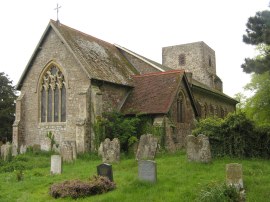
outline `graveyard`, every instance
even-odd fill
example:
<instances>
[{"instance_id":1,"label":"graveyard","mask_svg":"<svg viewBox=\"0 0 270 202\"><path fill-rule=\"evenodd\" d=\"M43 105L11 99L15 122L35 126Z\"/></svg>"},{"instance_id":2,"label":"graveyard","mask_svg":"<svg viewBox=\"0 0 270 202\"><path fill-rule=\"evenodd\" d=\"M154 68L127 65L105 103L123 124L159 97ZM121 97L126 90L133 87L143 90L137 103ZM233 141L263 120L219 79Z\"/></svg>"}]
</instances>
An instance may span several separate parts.
<instances>
[{"instance_id":1,"label":"graveyard","mask_svg":"<svg viewBox=\"0 0 270 202\"><path fill-rule=\"evenodd\" d=\"M215 158L209 163L201 163L188 161L186 152L180 150L173 155L159 150L155 158L156 166L156 182L148 182L139 180L138 175L138 162L133 155L127 155L121 154L119 163L111 163L113 172L113 180L116 184L116 189L104 194L86 197L77 199L79 201L177 201L194 201L199 200L210 191L214 191L225 183L226 177L226 164L233 163L238 163L242 165L243 171L243 182L246 192L247 201L268 201L270 196L269 188L270 186L270 164L269 160L257 159L242 159L225 157L219 158ZM1 161L0 174L0 201L75 201L71 198L65 198L55 199L49 195L49 189L52 184L74 179L85 181L97 174L97 166L102 163L102 158L95 154L88 154L78 155L76 160L72 162L63 162L62 167L62 173L53 175L50 173L51 163L51 152L28 152L14 157L12 161L6 162Z\"/></svg>"}]
</instances>

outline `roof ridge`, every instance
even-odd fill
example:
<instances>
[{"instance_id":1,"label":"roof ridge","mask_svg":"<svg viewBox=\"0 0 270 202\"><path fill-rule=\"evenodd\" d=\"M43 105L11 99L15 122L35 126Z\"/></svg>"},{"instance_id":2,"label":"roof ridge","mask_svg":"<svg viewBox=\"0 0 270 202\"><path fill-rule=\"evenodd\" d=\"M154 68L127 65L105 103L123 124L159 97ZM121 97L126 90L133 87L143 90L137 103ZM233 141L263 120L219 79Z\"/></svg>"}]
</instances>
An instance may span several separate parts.
<instances>
[{"instance_id":1,"label":"roof ridge","mask_svg":"<svg viewBox=\"0 0 270 202\"><path fill-rule=\"evenodd\" d=\"M183 73L186 71L184 70L170 70L172 71L158 72L154 72L145 74L137 75L132 75L132 77L141 77L152 76L156 76L170 74L179 73Z\"/></svg>"},{"instance_id":2,"label":"roof ridge","mask_svg":"<svg viewBox=\"0 0 270 202\"><path fill-rule=\"evenodd\" d=\"M70 29L74 31L79 33L88 37L91 37L95 39L108 44L112 46L113 46L113 44L103 40L92 35L86 33L74 28L61 23L60 22L60 26L64 26L65 28ZM54 20L50 19L50 23L51 22L55 24L58 23Z\"/></svg>"}]
</instances>

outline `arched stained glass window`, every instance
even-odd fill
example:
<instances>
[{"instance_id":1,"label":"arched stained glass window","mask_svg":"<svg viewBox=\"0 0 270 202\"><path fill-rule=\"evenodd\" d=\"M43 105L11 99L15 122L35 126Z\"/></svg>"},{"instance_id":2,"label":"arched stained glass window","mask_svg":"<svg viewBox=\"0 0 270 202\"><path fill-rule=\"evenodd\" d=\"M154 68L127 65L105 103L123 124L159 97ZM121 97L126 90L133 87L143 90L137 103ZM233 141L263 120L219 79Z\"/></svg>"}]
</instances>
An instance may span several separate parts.
<instances>
[{"instance_id":1,"label":"arched stained glass window","mask_svg":"<svg viewBox=\"0 0 270 202\"><path fill-rule=\"evenodd\" d=\"M64 76L57 66L53 65L52 65L44 74L42 78L42 83L40 91L40 110L41 122L65 122L66 120L66 89L65 85L66 85Z\"/></svg>"}]
</instances>

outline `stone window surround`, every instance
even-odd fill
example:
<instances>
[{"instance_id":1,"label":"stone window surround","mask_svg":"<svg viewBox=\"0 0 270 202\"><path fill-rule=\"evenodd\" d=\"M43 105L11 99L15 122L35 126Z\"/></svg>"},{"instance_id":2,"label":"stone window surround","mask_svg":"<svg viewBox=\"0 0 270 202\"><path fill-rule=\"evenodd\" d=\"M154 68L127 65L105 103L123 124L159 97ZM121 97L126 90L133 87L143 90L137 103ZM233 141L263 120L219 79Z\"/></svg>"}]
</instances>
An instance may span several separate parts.
<instances>
[{"instance_id":1,"label":"stone window surround","mask_svg":"<svg viewBox=\"0 0 270 202\"><path fill-rule=\"evenodd\" d=\"M39 123L42 125L50 124L54 125L55 124L64 123L65 125L67 115L66 112L66 106L62 110L62 102L63 102L62 97L63 95L65 96L64 100L65 104L66 105L66 101L67 87L66 77L62 69L56 62L50 61L44 68L41 74L40 73L39 84L39 89L38 93L39 101ZM58 120L54 120L56 115L54 112L55 106L55 102L54 98L55 94L55 89L59 89L58 98ZM42 102L42 90L45 89L46 96L45 111L44 120L42 120L42 108L43 103ZM52 90L51 99L51 105L50 107L52 110L50 119L52 120L48 121L48 108L49 107L48 102L48 92L50 88ZM56 70L53 75L51 71L54 67ZM65 89L65 94L62 94L62 89ZM64 109L65 111L64 115L62 115L62 111Z\"/></svg>"}]
</instances>

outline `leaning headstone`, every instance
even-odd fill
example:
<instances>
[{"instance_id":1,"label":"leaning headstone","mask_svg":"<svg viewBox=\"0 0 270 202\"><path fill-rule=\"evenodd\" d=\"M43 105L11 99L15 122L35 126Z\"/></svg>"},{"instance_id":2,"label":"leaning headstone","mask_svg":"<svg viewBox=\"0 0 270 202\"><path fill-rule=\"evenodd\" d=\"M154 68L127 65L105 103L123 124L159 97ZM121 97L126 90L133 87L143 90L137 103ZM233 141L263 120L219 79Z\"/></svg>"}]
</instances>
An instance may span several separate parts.
<instances>
[{"instance_id":1,"label":"leaning headstone","mask_svg":"<svg viewBox=\"0 0 270 202\"><path fill-rule=\"evenodd\" d=\"M51 168L50 173L53 174L61 174L62 172L62 159L60 155L52 155L51 158Z\"/></svg>"},{"instance_id":2,"label":"leaning headstone","mask_svg":"<svg viewBox=\"0 0 270 202\"><path fill-rule=\"evenodd\" d=\"M232 163L230 164L226 164L226 184L229 186L233 186L240 190L244 188L243 184L242 169L242 165L237 163Z\"/></svg>"},{"instance_id":3,"label":"leaning headstone","mask_svg":"<svg viewBox=\"0 0 270 202\"><path fill-rule=\"evenodd\" d=\"M136 160L154 160L156 154L158 143L158 138L150 134L146 134L148 135L141 135L139 143L136 156Z\"/></svg>"},{"instance_id":4,"label":"leaning headstone","mask_svg":"<svg viewBox=\"0 0 270 202\"><path fill-rule=\"evenodd\" d=\"M157 181L157 170L156 163L155 161L147 160L139 160L138 163L138 176L139 180L146 181L154 183Z\"/></svg>"},{"instance_id":5,"label":"leaning headstone","mask_svg":"<svg viewBox=\"0 0 270 202\"><path fill-rule=\"evenodd\" d=\"M104 176L108 178L109 179L111 180L109 181L113 181L113 176L112 165L105 163L103 163L97 166L97 174L100 176Z\"/></svg>"},{"instance_id":6,"label":"leaning headstone","mask_svg":"<svg viewBox=\"0 0 270 202\"><path fill-rule=\"evenodd\" d=\"M69 143L71 142L66 141L64 142L62 142L60 150L60 152L64 162L73 162L74 158L73 160L73 148L71 144Z\"/></svg>"},{"instance_id":7,"label":"leaning headstone","mask_svg":"<svg viewBox=\"0 0 270 202\"><path fill-rule=\"evenodd\" d=\"M111 142L109 138L106 138L100 145L98 152L101 157L102 155L102 161L108 163L119 162L120 160L120 143L118 139L119 138L114 138Z\"/></svg>"},{"instance_id":8,"label":"leaning headstone","mask_svg":"<svg viewBox=\"0 0 270 202\"><path fill-rule=\"evenodd\" d=\"M187 138L187 157L189 161L193 161L198 162L207 163L211 162L212 159L211 154L209 139L207 136L201 134L196 137L192 135L188 135Z\"/></svg>"}]
</instances>

